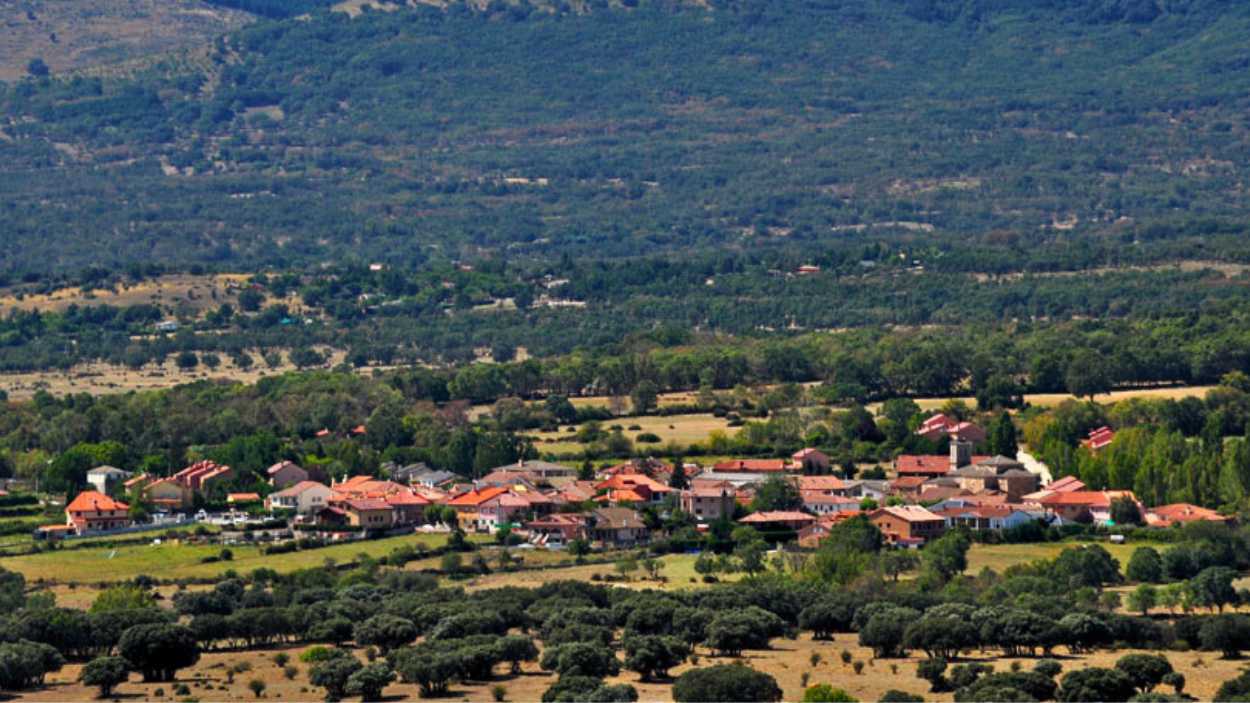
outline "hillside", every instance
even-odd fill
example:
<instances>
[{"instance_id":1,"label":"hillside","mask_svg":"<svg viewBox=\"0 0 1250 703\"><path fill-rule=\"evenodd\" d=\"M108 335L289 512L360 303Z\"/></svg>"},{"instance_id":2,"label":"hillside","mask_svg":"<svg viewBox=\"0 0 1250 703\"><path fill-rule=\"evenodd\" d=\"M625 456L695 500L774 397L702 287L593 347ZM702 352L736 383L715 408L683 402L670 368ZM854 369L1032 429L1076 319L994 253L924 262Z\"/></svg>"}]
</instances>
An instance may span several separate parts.
<instances>
[{"instance_id":1,"label":"hillside","mask_svg":"<svg viewBox=\"0 0 1250 703\"><path fill-rule=\"evenodd\" d=\"M398 7L351 16L316 10L296 19L257 21L211 44L200 61L158 61L126 77L25 80L0 89L0 187L4 192L0 281L14 296L85 284L108 286L162 272L267 272L278 296L297 294L324 327L304 325L303 344L337 344L345 334L383 359L471 358L476 348L524 346L541 355L606 344L658 327L757 335L871 325L946 326L1116 318L1184 318L1201 310L1222 333L1237 334L1246 301L1245 190L1250 8L1234 2L870 0L774 3L734 0L709 3L507 3ZM293 332L252 327L228 344L265 346ZM114 340L75 337L72 355L95 349L120 351ZM0 332L35 340L37 326L16 321ZM71 346L48 342L38 357L62 358ZM793 276L803 263L821 267L818 275ZM28 369L29 351L5 363ZM42 330L70 329L59 320L44 320Z\"/></svg>"},{"instance_id":2,"label":"hillside","mask_svg":"<svg viewBox=\"0 0 1250 703\"><path fill-rule=\"evenodd\" d=\"M99 0L20 0L0 5L0 80L15 81L27 76L31 60L39 59L54 72L110 67L170 51L207 45L214 37L241 26L252 19L248 14L198 0L132 0L124 3Z\"/></svg>"},{"instance_id":3,"label":"hillside","mask_svg":"<svg viewBox=\"0 0 1250 703\"><path fill-rule=\"evenodd\" d=\"M1095 14L1083 3L1057 2L1042 10L1011 2L992 12L949 11L957 3L730 3L708 10L657 6L558 15L500 3L484 13L427 8L252 25L222 43L207 74L155 70L135 80L15 86L7 93L1 180L11 194L5 239L30 244L0 252L0 267L15 270L75 267L102 254L115 263L145 258L255 265L298 261L551 256L563 252L617 256L709 246L751 246L799 240L826 248L859 238L912 243L919 249L977 242L983 256L1051 267L1072 256L1101 263L1128 242L1165 256L1187 232L1176 224L1200 218L1214 230L1245 215L1238 175L1245 165L1246 32L1250 13L1238 3L1191 2L1151 20ZM1040 252L1033 247L1072 241L1089 242L1081 255ZM1222 255L1233 255L1218 239L1206 239Z\"/></svg>"}]
</instances>

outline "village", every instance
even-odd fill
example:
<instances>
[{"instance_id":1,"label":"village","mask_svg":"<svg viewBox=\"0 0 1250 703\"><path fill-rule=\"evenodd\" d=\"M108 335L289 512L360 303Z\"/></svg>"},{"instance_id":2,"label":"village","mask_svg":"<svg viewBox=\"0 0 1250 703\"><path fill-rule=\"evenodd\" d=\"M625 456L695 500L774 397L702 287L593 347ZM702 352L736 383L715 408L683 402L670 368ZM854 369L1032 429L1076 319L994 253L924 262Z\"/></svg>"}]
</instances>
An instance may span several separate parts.
<instances>
[{"instance_id":1,"label":"village","mask_svg":"<svg viewBox=\"0 0 1250 703\"><path fill-rule=\"evenodd\" d=\"M377 476L359 475L329 482L289 460L274 464L265 472L270 493L228 493L226 512L211 514L194 506L233 475L232 468L203 459L163 479L104 466L87 472L92 489L77 494L65 507L65 523L40 527L35 538L52 542L156 529L183 522L207 522L236 527L263 527L246 538L280 542L313 533L331 542L394 536L419 531L457 531L468 534L506 535L506 545L554 550L621 550L645 546L663 530L678 525L706 533L718 524L752 527L770 543L816 549L835 523L864 515L894 548L915 549L951 530L1001 533L1032 524L1040 527L1141 525L1160 528L1197 521L1226 522L1233 518L1190 503L1145 506L1129 490L1090 490L1074 476L1050 480L1046 468L1035 463L1033 471L1017 458L976 454L987 438L983 427L938 413L926 419L915 432L928 440L949 442L949 455L898 455L885 479L840 477L827 455L808 447L786 458L724 460L704 465L682 461L680 466L648 457L600 468L589 478L582 469L540 460L524 460L496 468L473 480L422 465L382 465ZM1109 446L1115 432L1102 426L1089 433L1084 445L1093 453ZM126 501L126 496L137 496L154 512L141 518Z\"/></svg>"}]
</instances>

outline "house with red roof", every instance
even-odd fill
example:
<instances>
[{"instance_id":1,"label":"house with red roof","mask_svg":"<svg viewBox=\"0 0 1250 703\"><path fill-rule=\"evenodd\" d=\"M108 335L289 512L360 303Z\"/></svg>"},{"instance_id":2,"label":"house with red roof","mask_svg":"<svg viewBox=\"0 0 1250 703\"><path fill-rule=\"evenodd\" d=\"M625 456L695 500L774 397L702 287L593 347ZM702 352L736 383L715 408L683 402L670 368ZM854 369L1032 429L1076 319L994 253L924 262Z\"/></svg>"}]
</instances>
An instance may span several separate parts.
<instances>
[{"instance_id":1,"label":"house with red roof","mask_svg":"<svg viewBox=\"0 0 1250 703\"><path fill-rule=\"evenodd\" d=\"M681 492L680 499L681 509L701 522L714 522L723 518L732 518L735 509L737 492L736 488L729 482L719 482L712 485L704 485L693 486Z\"/></svg>"},{"instance_id":2,"label":"house with red roof","mask_svg":"<svg viewBox=\"0 0 1250 703\"><path fill-rule=\"evenodd\" d=\"M802 491L821 492L829 494L835 494L846 490L846 486L844 480L836 476L824 475L818 476L799 476L796 480L799 490Z\"/></svg>"},{"instance_id":3,"label":"house with red roof","mask_svg":"<svg viewBox=\"0 0 1250 703\"><path fill-rule=\"evenodd\" d=\"M66 507L66 524L78 534L105 532L126 527L130 524L129 506L97 491L85 491L78 494Z\"/></svg>"},{"instance_id":4,"label":"house with red roof","mask_svg":"<svg viewBox=\"0 0 1250 703\"><path fill-rule=\"evenodd\" d=\"M183 485L193 493L201 493L207 491L215 484L227 480L233 476L233 470L228 466L218 464L210 460L200 460L174 474L171 478L175 481Z\"/></svg>"},{"instance_id":5,"label":"house with red roof","mask_svg":"<svg viewBox=\"0 0 1250 703\"><path fill-rule=\"evenodd\" d=\"M808 447L795 452L791 457L791 464L797 470L809 471L818 474L824 474L830 471L832 464L830 458L824 453L817 449Z\"/></svg>"},{"instance_id":6,"label":"house with red roof","mask_svg":"<svg viewBox=\"0 0 1250 703\"><path fill-rule=\"evenodd\" d=\"M714 463L713 468L715 472L744 473L777 473L790 471L794 469L793 465L787 459L736 459Z\"/></svg>"},{"instance_id":7,"label":"house with red roof","mask_svg":"<svg viewBox=\"0 0 1250 703\"><path fill-rule=\"evenodd\" d=\"M649 503L654 504L661 502L675 490L643 474L617 474L596 485L596 492L603 492L594 500L616 505L624 503L637 504Z\"/></svg>"},{"instance_id":8,"label":"house with red roof","mask_svg":"<svg viewBox=\"0 0 1250 703\"><path fill-rule=\"evenodd\" d=\"M529 514L534 513L531 501L524 496L509 492L504 492L480 504L478 508L476 528L480 531L492 532L505 524L519 523Z\"/></svg>"},{"instance_id":9,"label":"house with red roof","mask_svg":"<svg viewBox=\"0 0 1250 703\"><path fill-rule=\"evenodd\" d=\"M1187 524L1193 522L1207 522L1228 523L1232 522L1233 518L1221 514L1214 510L1187 503L1177 503L1150 508L1144 513L1144 518L1147 525L1153 527L1168 527Z\"/></svg>"},{"instance_id":10,"label":"house with red roof","mask_svg":"<svg viewBox=\"0 0 1250 703\"><path fill-rule=\"evenodd\" d=\"M877 509L868 513L868 518L882 533L888 543L913 548L918 547L927 541L941 536L946 530L946 519L918 505L905 506L890 506Z\"/></svg>"},{"instance_id":11,"label":"house with red roof","mask_svg":"<svg viewBox=\"0 0 1250 703\"><path fill-rule=\"evenodd\" d=\"M819 491L800 491L804 510L819 516L850 511L858 511L862 500L841 495L827 493Z\"/></svg>"},{"instance_id":12,"label":"house with red roof","mask_svg":"<svg viewBox=\"0 0 1250 703\"><path fill-rule=\"evenodd\" d=\"M950 461L947 456L939 455L899 455L894 462L895 474L900 477L909 476L918 476L926 478L945 476L950 470Z\"/></svg>"},{"instance_id":13,"label":"house with red roof","mask_svg":"<svg viewBox=\"0 0 1250 703\"><path fill-rule=\"evenodd\" d=\"M332 505L342 510L347 515L347 522L349 526L373 530L386 530L394 525L394 516L392 508L386 501L378 499L350 499L343 501L337 501Z\"/></svg>"},{"instance_id":14,"label":"house with red roof","mask_svg":"<svg viewBox=\"0 0 1250 703\"><path fill-rule=\"evenodd\" d=\"M488 487L479 489L475 488L461 493L450 498L446 503L456 511L458 522L462 530L477 530L479 523L479 511L482 505L492 499L508 492L506 488L496 487Z\"/></svg>"},{"instance_id":15,"label":"house with red roof","mask_svg":"<svg viewBox=\"0 0 1250 703\"><path fill-rule=\"evenodd\" d=\"M632 509L620 507L606 507L593 510L589 517L589 533L592 540L603 545L619 548L627 548L647 543L650 539L650 531L638 513Z\"/></svg>"},{"instance_id":16,"label":"house with red roof","mask_svg":"<svg viewBox=\"0 0 1250 703\"><path fill-rule=\"evenodd\" d=\"M265 500L265 506L267 510L291 510L300 515L313 515L328 505L336 493L324 484L312 481L303 481L283 490L270 494Z\"/></svg>"},{"instance_id":17,"label":"house with red roof","mask_svg":"<svg viewBox=\"0 0 1250 703\"><path fill-rule=\"evenodd\" d=\"M145 483L142 487L142 493L146 501L161 510L172 511L184 510L192 505L192 490L186 485L170 477L155 480Z\"/></svg>"},{"instance_id":18,"label":"house with red roof","mask_svg":"<svg viewBox=\"0 0 1250 703\"><path fill-rule=\"evenodd\" d=\"M557 549L566 547L568 543L576 539L589 539L588 524L588 518L585 514L571 513L557 513L524 522L525 527L531 536L531 542L537 545Z\"/></svg>"},{"instance_id":19,"label":"house with red roof","mask_svg":"<svg viewBox=\"0 0 1250 703\"><path fill-rule=\"evenodd\" d=\"M961 528L978 531L1009 529L1026 523L1045 519L1045 512L1039 509L1028 509L1023 506L1004 504L970 504L968 505L931 510L932 512L944 518L948 529Z\"/></svg>"},{"instance_id":20,"label":"house with red roof","mask_svg":"<svg viewBox=\"0 0 1250 703\"><path fill-rule=\"evenodd\" d=\"M1096 452L1111 444L1115 436L1114 430L1107 426L1101 426L1088 433L1087 438L1082 440L1082 444L1091 451Z\"/></svg>"},{"instance_id":21,"label":"house with red roof","mask_svg":"<svg viewBox=\"0 0 1250 703\"><path fill-rule=\"evenodd\" d=\"M1111 524L1110 508L1113 501L1124 497L1138 502L1132 491L1068 491L1054 493L1038 501L1047 512L1059 518L1065 522Z\"/></svg>"},{"instance_id":22,"label":"house with red roof","mask_svg":"<svg viewBox=\"0 0 1250 703\"><path fill-rule=\"evenodd\" d=\"M282 489L296 484L300 482L309 480L309 473L298 465L290 461L281 461L267 468L268 483L278 489Z\"/></svg>"},{"instance_id":23,"label":"house with red roof","mask_svg":"<svg viewBox=\"0 0 1250 703\"><path fill-rule=\"evenodd\" d=\"M987 435L984 429L974 423L957 420L939 412L925 420L915 433L931 441L938 441L944 437L948 437L953 440L962 440L976 444L985 440Z\"/></svg>"},{"instance_id":24,"label":"house with red roof","mask_svg":"<svg viewBox=\"0 0 1250 703\"><path fill-rule=\"evenodd\" d=\"M799 511L761 511L749 515L739 520L739 524L747 525L764 530L792 530L797 531L816 522L817 518L810 514Z\"/></svg>"},{"instance_id":25,"label":"house with red roof","mask_svg":"<svg viewBox=\"0 0 1250 703\"><path fill-rule=\"evenodd\" d=\"M396 493L385 496L382 500L392 509L395 525L416 525L425 522L425 509L432 501L414 491L410 493Z\"/></svg>"}]
</instances>

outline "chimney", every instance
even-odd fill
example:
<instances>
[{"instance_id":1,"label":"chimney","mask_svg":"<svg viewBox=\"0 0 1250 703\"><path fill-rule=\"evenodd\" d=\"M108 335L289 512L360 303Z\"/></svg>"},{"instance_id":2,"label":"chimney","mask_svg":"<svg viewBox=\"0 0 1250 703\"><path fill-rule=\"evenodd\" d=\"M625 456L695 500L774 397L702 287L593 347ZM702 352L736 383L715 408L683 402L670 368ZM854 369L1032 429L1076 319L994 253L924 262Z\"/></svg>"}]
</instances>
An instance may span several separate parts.
<instances>
[{"instance_id":1,"label":"chimney","mask_svg":"<svg viewBox=\"0 0 1250 703\"><path fill-rule=\"evenodd\" d=\"M950 445L950 470L954 471L970 464L972 455L972 443L968 441L956 438L952 438Z\"/></svg>"}]
</instances>

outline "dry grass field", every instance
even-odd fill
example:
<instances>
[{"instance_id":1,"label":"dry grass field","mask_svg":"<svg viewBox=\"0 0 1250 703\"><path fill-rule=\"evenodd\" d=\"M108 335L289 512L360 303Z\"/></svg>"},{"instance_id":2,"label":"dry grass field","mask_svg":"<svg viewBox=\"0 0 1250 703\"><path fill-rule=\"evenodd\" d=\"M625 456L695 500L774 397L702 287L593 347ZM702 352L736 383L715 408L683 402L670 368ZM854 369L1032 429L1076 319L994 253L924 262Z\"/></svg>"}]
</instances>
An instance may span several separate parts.
<instances>
[{"instance_id":1,"label":"dry grass field","mask_svg":"<svg viewBox=\"0 0 1250 703\"><path fill-rule=\"evenodd\" d=\"M1203 397L1214 386L1174 386L1170 387L1134 389L1115 391L1094 396L1094 401L1101 404L1108 404L1134 398L1172 399L1177 400L1188 397ZM1053 393L1051 394L1025 394L1025 401L1031 405L1048 408L1056 406L1063 402L1075 398L1069 393ZM951 398L920 398L915 400L923 410L937 410ZM975 407L975 399L970 396L954 399L963 401L971 407ZM879 410L881 404L875 403L868 406L874 413Z\"/></svg>"},{"instance_id":2,"label":"dry grass field","mask_svg":"<svg viewBox=\"0 0 1250 703\"><path fill-rule=\"evenodd\" d=\"M81 306L106 304L121 307L152 303L170 311L182 305L187 309L198 312L232 301L239 291L243 289L249 276L244 274L219 274L199 276L187 274L165 275L135 283L124 283L113 289L95 289L85 291L78 287L66 287L48 293L19 295L20 289L0 290L0 309L12 308L45 312L55 312L63 310L71 304Z\"/></svg>"},{"instance_id":3,"label":"dry grass field","mask_svg":"<svg viewBox=\"0 0 1250 703\"><path fill-rule=\"evenodd\" d=\"M730 428L727 420L708 413L671 416L649 416L631 417L602 423L605 428L615 425L623 426L625 436L635 441L641 433L651 433L660 437L660 443L649 445L638 442L637 447L641 450L648 446L662 446L671 441L686 444L706 441L710 433L718 430L733 434L737 429ZM567 453L581 451L585 445L574 441L573 433L562 427L562 431L533 433L528 435L534 439L536 448L541 452ZM640 429L627 429L636 426Z\"/></svg>"},{"instance_id":4,"label":"dry grass field","mask_svg":"<svg viewBox=\"0 0 1250 703\"><path fill-rule=\"evenodd\" d=\"M198 0L8 0L0 3L0 80L15 81L26 75L28 62L41 57L54 73L122 63L149 56L202 45L219 35L252 21L248 14L213 6Z\"/></svg>"},{"instance_id":5,"label":"dry grass field","mask_svg":"<svg viewBox=\"0 0 1250 703\"><path fill-rule=\"evenodd\" d=\"M251 384L265 376L275 375L297 370L286 358L286 350L282 350L283 362L275 367L269 367L254 354L255 364L247 370L236 367L228 357L221 356L221 365L212 371L202 365L190 370L179 369L172 357L161 365L149 364L137 369L121 365L102 363L83 364L65 372L59 370L6 374L0 374L0 390L6 391L11 399L18 400L27 399L41 389L58 396L74 393L88 393L93 395L162 389L206 379L227 379ZM320 347L321 352L328 355L327 366L334 366L343 360L345 352Z\"/></svg>"},{"instance_id":6,"label":"dry grass field","mask_svg":"<svg viewBox=\"0 0 1250 703\"><path fill-rule=\"evenodd\" d=\"M809 685L825 682L844 689L861 701L876 701L886 690L897 689L925 696L925 700L953 701L952 693L929 694L928 684L915 676L917 665L924 655L874 661L871 651L858 645L855 635L839 635L832 641L813 641L806 633L795 640L775 639L771 650L745 652L741 658L719 658L703 650L697 652L698 661L675 668L671 673L676 676L690 668L739 661L776 677L788 701L801 700L803 673L809 674ZM304 647L289 647L264 651L207 652L196 666L181 671L177 681L188 686L194 699L210 701L238 701L255 699L247 684L256 678L266 683L264 698L274 700L320 701L323 691L307 683L307 666L297 660ZM448 698L473 702L493 700L490 688L499 684L506 688L506 701L537 701L556 676L540 670L535 663L526 663L520 676L506 674L506 665L498 666L494 681L454 685ZM1209 652L1164 652L1174 668L1186 676L1186 692L1201 700L1210 700L1221 682L1234 677L1245 667L1245 661L1225 660ZM95 693L75 682L81 666L73 663L49 678L45 689L22 694L21 700L44 701L89 700ZM156 691L161 688L166 700L181 699L172 695L173 684L144 684L135 676L116 690L115 699L161 700ZM610 683L626 682L638 688L641 701L672 701L670 682L644 683L631 671L609 679ZM1119 650L1079 656L1057 656L1066 671L1096 666L1109 667L1120 657L1138 650ZM1023 670L1031 669L1037 659L997 657L997 652L973 652L966 660L991 664L998 671L1008 671L1016 661ZM385 689L386 700L417 700L416 685L395 683ZM272 655L285 651L299 670L293 680L286 679ZM852 666L841 662L841 652L849 651L852 661L864 662L862 673L856 674ZM227 671L242 663L251 669L229 677ZM819 655L819 661L813 665L813 655Z\"/></svg>"}]
</instances>

